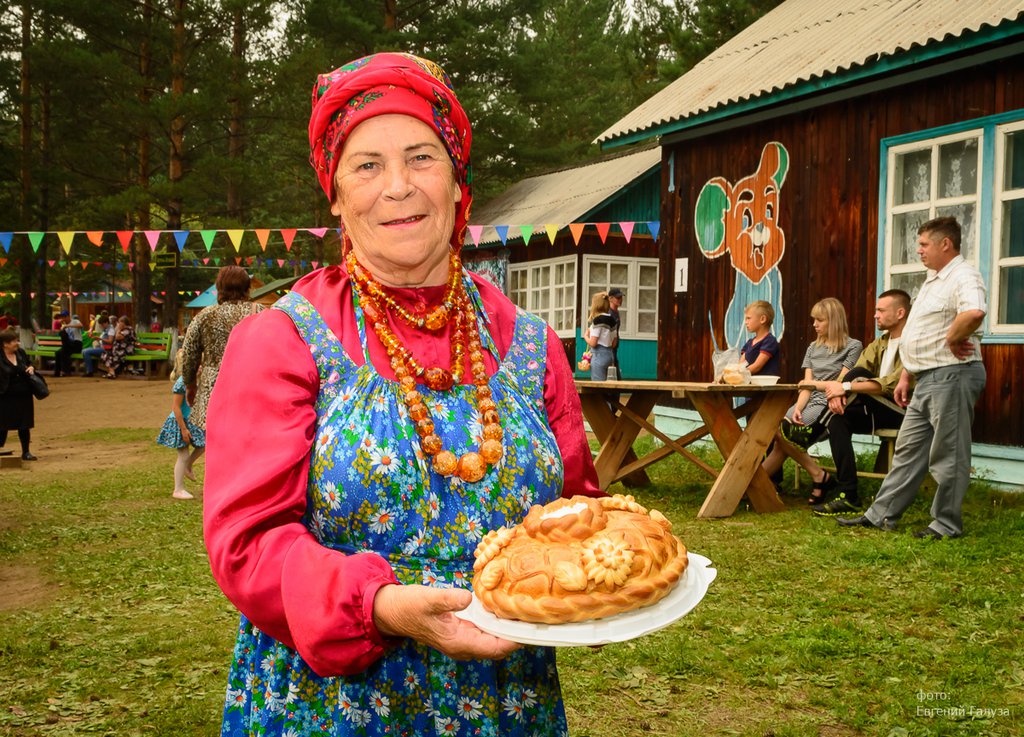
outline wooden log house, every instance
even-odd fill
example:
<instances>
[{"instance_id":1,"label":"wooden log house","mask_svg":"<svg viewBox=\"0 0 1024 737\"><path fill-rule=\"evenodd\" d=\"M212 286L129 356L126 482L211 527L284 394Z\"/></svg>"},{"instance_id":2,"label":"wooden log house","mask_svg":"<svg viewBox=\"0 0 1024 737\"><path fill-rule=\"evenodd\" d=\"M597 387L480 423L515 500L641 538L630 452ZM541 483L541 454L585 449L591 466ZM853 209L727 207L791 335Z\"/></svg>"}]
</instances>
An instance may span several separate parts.
<instances>
[{"instance_id":1,"label":"wooden log house","mask_svg":"<svg viewBox=\"0 0 1024 737\"><path fill-rule=\"evenodd\" d=\"M975 469L991 479L1019 485L1024 477L1024 105L1024 1L1004 0L978 2L887 0L855 6L841 0L787 0L604 132L598 140L606 150L658 138L662 152L658 379L690 380L710 377L712 343L740 345L742 306L755 299L769 299L780 314L784 379L798 380L803 352L813 335L809 311L816 300L833 295L847 306L853 335L867 342L875 338L873 311L877 294L897 286L915 294L926 274L916 253L917 225L936 215L956 215L964 228L963 254L981 270L989 291L989 312L983 328L983 357L989 377L974 420ZM687 270L685 290L675 285L675 271Z\"/></svg>"}]
</instances>

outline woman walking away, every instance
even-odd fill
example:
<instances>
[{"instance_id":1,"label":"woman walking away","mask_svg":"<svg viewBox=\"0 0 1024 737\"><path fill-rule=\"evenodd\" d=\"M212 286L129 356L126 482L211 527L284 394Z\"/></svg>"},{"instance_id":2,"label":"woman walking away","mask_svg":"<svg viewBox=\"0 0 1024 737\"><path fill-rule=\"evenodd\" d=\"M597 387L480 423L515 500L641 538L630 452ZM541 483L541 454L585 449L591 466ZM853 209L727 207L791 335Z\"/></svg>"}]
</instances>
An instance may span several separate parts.
<instances>
[{"instance_id":1,"label":"woman walking away","mask_svg":"<svg viewBox=\"0 0 1024 737\"><path fill-rule=\"evenodd\" d=\"M174 467L174 489L172 495L174 499L189 500L195 497L185 489L184 479L196 480L192 470L195 461L203 454L205 447L205 431L190 422L190 407L185 399L186 389L184 382L180 375L184 349L179 349L176 356L175 367L171 374L172 388L171 412L156 439L157 443L177 450L177 457ZM189 450L190 444L194 450Z\"/></svg>"},{"instance_id":2,"label":"woman walking away","mask_svg":"<svg viewBox=\"0 0 1024 737\"><path fill-rule=\"evenodd\" d=\"M28 377L34 373L34 368L21 348L18 330L8 328L0 332L0 448L5 446L9 430L17 430L21 446L21 459L27 461L38 460L30 451L30 432L34 425L34 411L33 396Z\"/></svg>"},{"instance_id":3,"label":"woman walking away","mask_svg":"<svg viewBox=\"0 0 1024 737\"><path fill-rule=\"evenodd\" d=\"M189 325L183 344L184 353L181 371L187 390L187 399L192 408L192 421L198 428L205 428L207 406L216 380L229 336L234 327L245 318L261 311L264 306L247 301L251 282L249 276L243 268L234 265L223 267L218 273L216 284L218 304L203 309Z\"/></svg>"}]
</instances>

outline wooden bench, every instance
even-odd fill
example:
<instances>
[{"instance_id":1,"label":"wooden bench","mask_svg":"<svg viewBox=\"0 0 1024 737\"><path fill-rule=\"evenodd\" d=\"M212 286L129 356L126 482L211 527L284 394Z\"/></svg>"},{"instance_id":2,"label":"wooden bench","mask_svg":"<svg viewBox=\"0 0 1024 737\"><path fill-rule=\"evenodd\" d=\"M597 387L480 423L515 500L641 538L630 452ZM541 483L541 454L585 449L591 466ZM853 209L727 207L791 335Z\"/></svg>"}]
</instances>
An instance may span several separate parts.
<instances>
[{"instance_id":1,"label":"wooden bench","mask_svg":"<svg viewBox=\"0 0 1024 737\"><path fill-rule=\"evenodd\" d=\"M26 349L25 353L30 357L39 359L37 369L42 369L45 360L55 360L57 351L61 349L62 345L59 333L40 333L35 336L35 346L31 349ZM83 349L91 347L93 340L91 336L83 334ZM83 360L83 356L80 352L71 355L70 359L74 362Z\"/></svg>"},{"instance_id":2,"label":"wooden bench","mask_svg":"<svg viewBox=\"0 0 1024 737\"><path fill-rule=\"evenodd\" d=\"M169 362L172 337L170 333L154 333L146 332L137 334L137 340L134 353L125 357L126 362L141 364L146 378L165 376L169 373Z\"/></svg>"}]
</instances>

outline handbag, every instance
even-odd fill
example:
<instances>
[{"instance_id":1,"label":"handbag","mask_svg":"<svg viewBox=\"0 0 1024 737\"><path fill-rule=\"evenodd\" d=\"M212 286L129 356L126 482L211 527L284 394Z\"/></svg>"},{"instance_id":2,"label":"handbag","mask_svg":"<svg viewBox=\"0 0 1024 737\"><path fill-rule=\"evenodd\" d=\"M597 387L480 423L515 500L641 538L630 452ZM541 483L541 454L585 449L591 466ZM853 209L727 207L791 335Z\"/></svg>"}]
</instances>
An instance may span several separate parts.
<instances>
[{"instance_id":1,"label":"handbag","mask_svg":"<svg viewBox=\"0 0 1024 737\"><path fill-rule=\"evenodd\" d=\"M50 390L44 378L37 372L27 375L30 387L33 394L36 399L44 399L49 396Z\"/></svg>"}]
</instances>

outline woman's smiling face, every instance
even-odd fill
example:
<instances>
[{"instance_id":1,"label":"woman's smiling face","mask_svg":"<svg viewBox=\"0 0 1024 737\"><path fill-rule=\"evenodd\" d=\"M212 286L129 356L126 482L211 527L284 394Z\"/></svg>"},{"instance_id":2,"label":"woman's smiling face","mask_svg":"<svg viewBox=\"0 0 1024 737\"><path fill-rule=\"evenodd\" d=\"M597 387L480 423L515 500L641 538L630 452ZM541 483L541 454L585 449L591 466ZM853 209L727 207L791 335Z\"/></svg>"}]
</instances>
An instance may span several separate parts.
<instances>
[{"instance_id":1,"label":"woman's smiling face","mask_svg":"<svg viewBox=\"0 0 1024 737\"><path fill-rule=\"evenodd\" d=\"M449 243L454 227L456 202L461 201L461 192L455 181L453 167L443 144L431 127L411 116L389 114L371 118L358 125L349 135L341 152L335 182L337 197L331 212L340 217L358 259L378 280L393 286L424 286L444 283L448 274Z\"/></svg>"}]
</instances>

